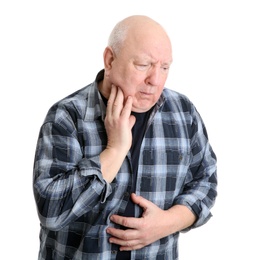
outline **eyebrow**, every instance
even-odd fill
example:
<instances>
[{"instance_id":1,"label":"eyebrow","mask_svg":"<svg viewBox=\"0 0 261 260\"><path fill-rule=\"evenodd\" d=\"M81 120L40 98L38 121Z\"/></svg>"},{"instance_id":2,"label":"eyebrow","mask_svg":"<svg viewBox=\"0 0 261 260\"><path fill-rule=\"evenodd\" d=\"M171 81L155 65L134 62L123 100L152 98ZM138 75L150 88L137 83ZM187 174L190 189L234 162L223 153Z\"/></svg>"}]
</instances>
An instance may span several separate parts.
<instances>
[{"instance_id":1,"label":"eyebrow","mask_svg":"<svg viewBox=\"0 0 261 260\"><path fill-rule=\"evenodd\" d=\"M158 62L158 60L154 59L152 56L148 55L145 55L141 56L134 56L133 59L134 63L135 61L137 62L144 61L149 62L153 64ZM166 65L170 66L172 64L173 60L174 59L169 59L171 60L163 63L162 64L162 65Z\"/></svg>"}]
</instances>

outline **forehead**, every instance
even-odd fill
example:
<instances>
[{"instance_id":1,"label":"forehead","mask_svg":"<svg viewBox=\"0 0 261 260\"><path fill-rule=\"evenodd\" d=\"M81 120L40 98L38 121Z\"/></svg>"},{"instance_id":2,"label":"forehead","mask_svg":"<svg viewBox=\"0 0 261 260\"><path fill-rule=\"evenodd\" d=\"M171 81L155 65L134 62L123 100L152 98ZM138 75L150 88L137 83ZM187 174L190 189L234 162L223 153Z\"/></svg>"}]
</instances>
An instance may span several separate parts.
<instances>
[{"instance_id":1,"label":"forehead","mask_svg":"<svg viewBox=\"0 0 261 260\"><path fill-rule=\"evenodd\" d=\"M166 64L171 64L172 62L172 51L170 46L164 44L147 41L140 41L135 44L128 44L123 48L124 56L134 61L142 61L154 63L154 62L158 62Z\"/></svg>"},{"instance_id":2,"label":"forehead","mask_svg":"<svg viewBox=\"0 0 261 260\"><path fill-rule=\"evenodd\" d=\"M141 27L135 28L129 31L123 45L123 51L128 53L134 57L132 58L139 59L151 59L160 60L168 63L172 61L172 48L170 40L165 31L161 27L157 26L152 26L145 28Z\"/></svg>"},{"instance_id":3,"label":"forehead","mask_svg":"<svg viewBox=\"0 0 261 260\"><path fill-rule=\"evenodd\" d=\"M140 55L138 54L132 56L131 59L133 62L137 62L137 63L141 62L146 63L158 63L158 62L164 65L170 65L172 62L172 57L169 55L158 55L154 53L141 53Z\"/></svg>"}]
</instances>

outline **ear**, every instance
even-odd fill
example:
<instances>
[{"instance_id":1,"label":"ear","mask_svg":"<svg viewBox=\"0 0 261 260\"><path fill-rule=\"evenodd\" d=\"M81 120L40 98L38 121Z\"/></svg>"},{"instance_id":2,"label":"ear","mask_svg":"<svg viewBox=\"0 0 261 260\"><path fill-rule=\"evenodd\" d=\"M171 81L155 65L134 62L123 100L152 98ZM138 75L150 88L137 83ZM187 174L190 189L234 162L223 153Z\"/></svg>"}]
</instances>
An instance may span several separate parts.
<instances>
[{"instance_id":1,"label":"ear","mask_svg":"<svg viewBox=\"0 0 261 260\"><path fill-rule=\"evenodd\" d=\"M109 47L106 47L103 54L104 62L104 66L106 71L109 71L111 69L113 60L114 60L114 53L111 47L107 46Z\"/></svg>"}]
</instances>

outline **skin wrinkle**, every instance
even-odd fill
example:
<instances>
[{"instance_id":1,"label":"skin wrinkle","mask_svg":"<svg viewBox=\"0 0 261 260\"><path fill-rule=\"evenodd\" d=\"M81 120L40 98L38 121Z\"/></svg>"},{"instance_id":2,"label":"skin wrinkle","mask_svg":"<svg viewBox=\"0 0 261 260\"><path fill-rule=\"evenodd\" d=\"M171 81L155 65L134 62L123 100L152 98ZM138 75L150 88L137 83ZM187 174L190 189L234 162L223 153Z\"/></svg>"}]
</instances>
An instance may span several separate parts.
<instances>
[{"instance_id":1,"label":"skin wrinkle","mask_svg":"<svg viewBox=\"0 0 261 260\"><path fill-rule=\"evenodd\" d=\"M135 123L135 117L131 115L131 111L139 113L143 113L151 109L159 99L164 87L172 60L172 48L170 40L164 29L155 21L145 16L131 16L118 23L110 36L109 42L111 46L106 47L104 53L105 78L99 83L98 87L103 96L108 99L107 110L107 115L105 119L105 126L108 137L108 142L107 147L100 157L103 176L109 183L114 179L131 145L132 139L131 129ZM181 205L176 205L166 211L162 210L152 203L141 197L132 194L131 199L143 209L143 213L141 218L130 218L117 215L111 216L111 221L128 228L125 230L109 227L106 231L111 235L110 242L120 245L120 250L130 250L139 249L163 237L176 232L193 224L196 219L195 215L185 206ZM155 219L164 219L167 223L162 223L158 226L154 226ZM123 37L115 48L115 38L120 37L120 33ZM153 227L155 232L151 235L147 232ZM119 127L118 134L114 131Z\"/></svg>"},{"instance_id":2,"label":"skin wrinkle","mask_svg":"<svg viewBox=\"0 0 261 260\"><path fill-rule=\"evenodd\" d=\"M104 52L104 60L107 57L108 62L105 61L105 74L106 76L103 82L99 84L99 89L104 96L108 99L112 83L123 91L125 101L128 95L133 97L132 111L137 112L146 112L156 103L162 91L168 75L169 68L172 62L172 49L170 40L164 29L157 23L149 18L142 16L134 16L124 20L122 27L129 30L121 33L127 37L117 48L116 54L114 51L114 47L113 45L106 48Z\"/></svg>"},{"instance_id":3,"label":"skin wrinkle","mask_svg":"<svg viewBox=\"0 0 261 260\"><path fill-rule=\"evenodd\" d=\"M73 259L92 258L113 259L117 256L124 258L126 254L133 259L153 259L157 256L164 256L170 259L178 259L178 239L180 231L198 227L206 223L211 216L210 210L214 203L216 195L216 157L209 144L203 121L190 100L184 95L168 88L164 88L172 61L172 49L170 40L166 32L158 23L146 16L134 15L120 21L113 30L103 54L104 67L97 75L95 81L58 102L49 110L39 136L34 167L34 192L41 224L41 234L39 260L45 259L48 254L59 252L59 257Z\"/></svg>"}]
</instances>

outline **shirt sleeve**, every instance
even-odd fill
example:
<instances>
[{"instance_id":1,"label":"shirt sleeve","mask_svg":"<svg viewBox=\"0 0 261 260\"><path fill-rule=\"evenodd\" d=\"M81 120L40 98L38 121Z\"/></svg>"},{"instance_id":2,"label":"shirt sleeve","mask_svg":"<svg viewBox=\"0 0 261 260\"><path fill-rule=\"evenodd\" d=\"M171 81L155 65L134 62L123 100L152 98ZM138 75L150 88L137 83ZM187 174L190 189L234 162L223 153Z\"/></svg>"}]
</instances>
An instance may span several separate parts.
<instances>
[{"instance_id":1,"label":"shirt sleeve","mask_svg":"<svg viewBox=\"0 0 261 260\"><path fill-rule=\"evenodd\" d=\"M88 158L84 158L81 146L78 140L74 124L68 119L62 123L56 122L45 122L41 128L37 144L34 164L33 185L35 199L41 224L51 230L59 230L75 220L85 213L91 210L93 206L99 203L104 203L111 192L111 185L105 181L102 176L99 155Z\"/></svg>"},{"instance_id":2,"label":"shirt sleeve","mask_svg":"<svg viewBox=\"0 0 261 260\"><path fill-rule=\"evenodd\" d=\"M206 129L202 119L193 105L192 106L192 119L190 131L191 145L191 157L190 166L187 175L188 176L182 193L175 199L175 204L181 204L186 206L196 215L197 219L193 226L183 231L187 231L192 228L198 227L206 223L212 216L211 211L210 211L214 204L217 194L217 166L216 168L217 158L209 142Z\"/></svg>"}]
</instances>

